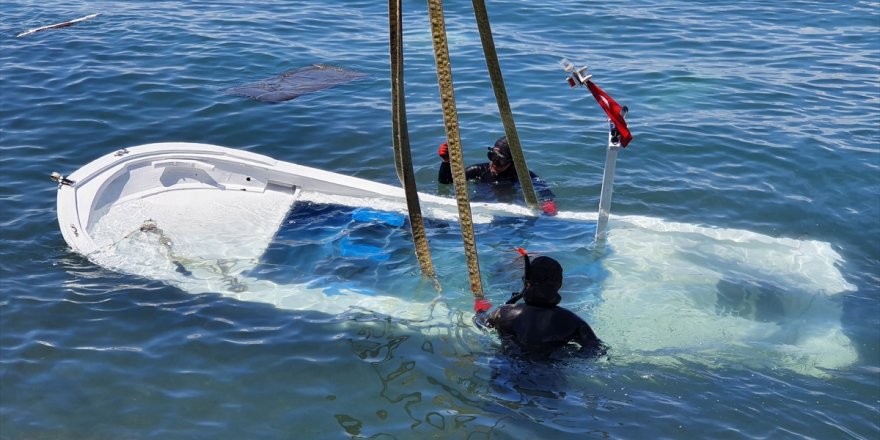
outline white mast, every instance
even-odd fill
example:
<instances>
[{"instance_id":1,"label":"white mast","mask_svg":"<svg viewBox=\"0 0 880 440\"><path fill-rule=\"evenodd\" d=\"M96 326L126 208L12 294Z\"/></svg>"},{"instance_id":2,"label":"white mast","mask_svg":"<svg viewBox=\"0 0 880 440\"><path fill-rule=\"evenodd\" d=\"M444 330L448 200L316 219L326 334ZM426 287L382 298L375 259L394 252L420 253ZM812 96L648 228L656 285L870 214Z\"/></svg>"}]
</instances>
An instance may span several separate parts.
<instances>
[{"instance_id":1,"label":"white mast","mask_svg":"<svg viewBox=\"0 0 880 440\"><path fill-rule=\"evenodd\" d=\"M597 250L603 248L607 234L607 228L613 191L613 185L618 151L621 147L620 140L620 135L613 122L609 121L608 145L602 183L599 206L597 228L595 237ZM568 82L571 87L586 86L592 75L588 74L588 65L577 70L568 59L563 59L560 63L565 71L571 73ZM622 117L626 115L627 107L622 107Z\"/></svg>"}]
</instances>

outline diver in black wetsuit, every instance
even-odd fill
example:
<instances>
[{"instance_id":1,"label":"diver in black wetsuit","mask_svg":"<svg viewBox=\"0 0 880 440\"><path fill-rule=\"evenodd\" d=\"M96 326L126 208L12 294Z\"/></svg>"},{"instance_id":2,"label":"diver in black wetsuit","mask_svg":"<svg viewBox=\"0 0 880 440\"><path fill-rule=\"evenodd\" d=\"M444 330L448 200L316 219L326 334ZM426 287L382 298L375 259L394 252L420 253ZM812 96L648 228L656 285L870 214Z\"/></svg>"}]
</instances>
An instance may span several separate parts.
<instances>
[{"instance_id":1,"label":"diver in black wetsuit","mask_svg":"<svg viewBox=\"0 0 880 440\"><path fill-rule=\"evenodd\" d=\"M512 162L512 158L506 136L498 139L493 147L489 147L487 155L491 162L474 164L466 168L465 173L467 180L485 183L518 182L518 176ZM554 200L555 196L544 181L534 173L530 171L530 175L541 202L541 208L545 215L554 216L558 213ZM438 148L438 154L442 160L438 175L438 182L442 184L449 184L453 182L448 153L448 146L445 142Z\"/></svg>"},{"instance_id":2,"label":"diver in black wetsuit","mask_svg":"<svg viewBox=\"0 0 880 440\"><path fill-rule=\"evenodd\" d=\"M479 313L475 320L476 324L495 329L500 335L504 349L517 349L530 357L548 357L552 352L573 342L580 345L577 353L588 356L602 356L608 349L587 323L573 312L558 306L561 299L558 291L562 285L563 277L563 269L557 261L549 257L541 256L529 262L528 255L524 254L526 261L525 287L521 293L514 294L508 302L488 314ZM520 298L524 299L525 304L515 304Z\"/></svg>"}]
</instances>

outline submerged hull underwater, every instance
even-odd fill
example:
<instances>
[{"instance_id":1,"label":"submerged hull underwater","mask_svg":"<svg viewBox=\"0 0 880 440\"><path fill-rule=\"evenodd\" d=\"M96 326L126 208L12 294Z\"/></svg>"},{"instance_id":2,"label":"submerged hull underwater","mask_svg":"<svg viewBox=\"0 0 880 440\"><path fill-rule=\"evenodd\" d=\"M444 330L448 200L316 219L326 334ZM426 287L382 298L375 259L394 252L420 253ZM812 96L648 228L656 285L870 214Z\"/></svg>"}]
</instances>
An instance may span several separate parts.
<instances>
[{"instance_id":1,"label":"submerged hull underwater","mask_svg":"<svg viewBox=\"0 0 880 440\"><path fill-rule=\"evenodd\" d=\"M58 219L62 234L71 248L102 267L165 282L192 293L219 292L242 300L267 302L282 308L336 314L362 309L420 323L427 332L436 324L456 320L470 309L463 282L458 292L438 294L419 275L405 226L406 202L400 188L271 159L262 155L206 144L164 143L133 147L103 156L67 177L75 183L58 187ZM510 255L483 251L521 245L556 256L566 269L565 304L582 314L613 350L615 362L641 362L672 365L690 361L728 366L782 367L806 374L819 375L854 364L859 357L843 329L840 293L854 290L837 269L843 259L825 242L769 237L747 231L704 227L636 216L612 216L606 253L597 260L592 243L596 214L563 211L555 218L538 217L526 207L496 203L474 203L472 209L481 248L481 265L513 280ZM462 277L461 245L454 199L419 194L435 261L442 261L441 282ZM508 294L488 294L494 303L502 303ZM491 290L508 289L516 287L497 281ZM496 243L485 243L488 230Z\"/></svg>"}]
</instances>

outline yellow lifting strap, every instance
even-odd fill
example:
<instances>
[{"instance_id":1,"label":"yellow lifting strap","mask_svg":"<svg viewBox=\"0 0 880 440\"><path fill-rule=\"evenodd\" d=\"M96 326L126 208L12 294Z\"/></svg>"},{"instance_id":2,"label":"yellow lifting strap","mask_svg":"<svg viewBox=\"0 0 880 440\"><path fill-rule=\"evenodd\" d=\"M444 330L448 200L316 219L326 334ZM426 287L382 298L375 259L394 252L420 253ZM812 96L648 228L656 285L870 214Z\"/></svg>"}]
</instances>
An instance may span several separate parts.
<instances>
[{"instance_id":1,"label":"yellow lifting strap","mask_svg":"<svg viewBox=\"0 0 880 440\"><path fill-rule=\"evenodd\" d=\"M440 285L436 278L420 206L413 168L408 133L404 92L403 94L404 82L402 31L402 19L401 0L389 0L389 20L391 76L392 122L392 137L396 170L405 192L407 206L414 243L415 251L423 274L433 280L435 288L439 291Z\"/></svg>"},{"instance_id":2,"label":"yellow lifting strap","mask_svg":"<svg viewBox=\"0 0 880 440\"><path fill-rule=\"evenodd\" d=\"M521 146L505 87L493 39L487 11L484 0L472 0L473 7L489 74L491 79L495 96L517 174L526 204L535 210L539 207L532 181Z\"/></svg>"},{"instance_id":3,"label":"yellow lifting strap","mask_svg":"<svg viewBox=\"0 0 880 440\"><path fill-rule=\"evenodd\" d=\"M482 285L467 186L464 167L455 99L442 4L442 0L427 0L428 6L437 74L444 119L444 124L449 153L455 191L471 289L474 296L479 299L484 297Z\"/></svg>"}]
</instances>

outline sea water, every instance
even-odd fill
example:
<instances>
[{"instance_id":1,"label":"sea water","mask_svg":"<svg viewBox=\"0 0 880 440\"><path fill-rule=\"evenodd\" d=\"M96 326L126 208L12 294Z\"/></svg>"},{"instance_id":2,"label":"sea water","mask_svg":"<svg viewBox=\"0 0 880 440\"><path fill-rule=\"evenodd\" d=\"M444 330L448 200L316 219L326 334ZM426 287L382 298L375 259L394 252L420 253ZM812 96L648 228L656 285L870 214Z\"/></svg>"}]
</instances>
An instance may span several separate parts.
<instances>
[{"instance_id":1,"label":"sea water","mask_svg":"<svg viewBox=\"0 0 880 440\"><path fill-rule=\"evenodd\" d=\"M186 2L4 2L0 42L0 159L3 172L0 245L0 437L6 438L839 438L876 438L880 432L880 300L880 219L880 14L877 3L751 2L492 2L487 4L507 90L530 168L552 185L561 218L503 219L475 225L484 287L496 305L520 287L521 266L514 247L558 258L567 270L562 302L585 318L612 347L607 359L526 364L500 356L494 336L475 331L458 226L453 220L427 222L442 291L420 277L406 226L360 220L348 209L319 201L286 220L307 221L325 214L341 226L304 239L283 228L263 258L249 265L216 265L215 275L238 271L261 282L237 293L230 282L194 294L172 264L169 280L107 269L69 250L58 231L52 170L67 174L95 158L123 147L163 140L213 143L389 184L398 184L390 144L390 96L386 5L373 2ZM466 163L482 161L501 128L470 4L446 2L446 24ZM436 149L444 136L425 4L404 3L407 111L419 191L452 195L436 183ZM604 115L586 90L569 88L558 62L562 57L590 66L594 81L630 110L628 121L636 139L619 155L608 249L596 255L589 221L598 204L606 137ZM334 65L366 74L358 81L275 105L224 94L224 90L312 64ZM103 15L79 25L15 38L21 31L98 12ZM393 304L317 309L335 299L392 298ZM247 292L272 292L271 286L297 286L296 295L248 296ZM191 274L208 278L208 268Z\"/></svg>"}]
</instances>

